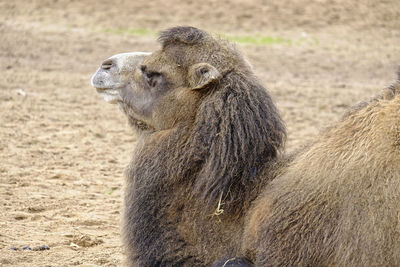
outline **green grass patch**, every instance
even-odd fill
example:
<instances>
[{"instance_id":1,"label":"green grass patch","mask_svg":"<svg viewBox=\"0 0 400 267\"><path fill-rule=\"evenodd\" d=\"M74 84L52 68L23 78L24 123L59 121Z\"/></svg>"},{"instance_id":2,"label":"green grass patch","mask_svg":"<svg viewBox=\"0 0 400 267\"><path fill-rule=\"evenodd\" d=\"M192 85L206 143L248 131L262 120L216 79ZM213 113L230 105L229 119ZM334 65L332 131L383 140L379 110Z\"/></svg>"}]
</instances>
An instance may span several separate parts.
<instances>
[{"instance_id":1,"label":"green grass patch","mask_svg":"<svg viewBox=\"0 0 400 267\"><path fill-rule=\"evenodd\" d=\"M126 35L145 36L150 36L158 34L156 33L158 32L146 29L136 29L124 28L120 28L118 29L105 29L104 32L113 34L122 35Z\"/></svg>"},{"instance_id":2,"label":"green grass patch","mask_svg":"<svg viewBox=\"0 0 400 267\"><path fill-rule=\"evenodd\" d=\"M247 44L259 46L280 45L302 45L300 44L316 45L320 42L315 38L301 38L294 40L289 39L280 37L269 36L255 35L254 36L250 35L244 36L246 35L239 35L235 36L231 35L217 34L219 36L232 42L242 44ZM151 30L145 29L123 28L119 28L117 29L105 29L104 31L105 33L121 35L147 36L157 36L158 31Z\"/></svg>"},{"instance_id":3,"label":"green grass patch","mask_svg":"<svg viewBox=\"0 0 400 267\"><path fill-rule=\"evenodd\" d=\"M291 45L293 42L291 40L279 37L267 36L261 36L255 35L257 36L222 36L232 42L234 42L242 44L249 44L261 46L265 45L284 44Z\"/></svg>"},{"instance_id":4,"label":"green grass patch","mask_svg":"<svg viewBox=\"0 0 400 267\"><path fill-rule=\"evenodd\" d=\"M118 187L113 187L106 193L110 195L113 194L117 189L118 191Z\"/></svg>"}]
</instances>

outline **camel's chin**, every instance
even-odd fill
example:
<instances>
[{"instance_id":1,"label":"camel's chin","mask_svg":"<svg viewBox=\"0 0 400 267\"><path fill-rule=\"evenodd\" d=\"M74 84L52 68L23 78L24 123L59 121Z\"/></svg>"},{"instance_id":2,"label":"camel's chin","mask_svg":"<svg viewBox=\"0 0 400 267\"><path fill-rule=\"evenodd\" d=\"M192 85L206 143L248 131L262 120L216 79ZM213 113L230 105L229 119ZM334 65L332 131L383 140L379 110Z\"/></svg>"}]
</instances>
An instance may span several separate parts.
<instances>
[{"instance_id":1,"label":"camel's chin","mask_svg":"<svg viewBox=\"0 0 400 267\"><path fill-rule=\"evenodd\" d=\"M103 97L104 100L108 103L112 104L116 104L120 101L122 101L122 99L118 91L113 89L97 89L98 94Z\"/></svg>"}]
</instances>

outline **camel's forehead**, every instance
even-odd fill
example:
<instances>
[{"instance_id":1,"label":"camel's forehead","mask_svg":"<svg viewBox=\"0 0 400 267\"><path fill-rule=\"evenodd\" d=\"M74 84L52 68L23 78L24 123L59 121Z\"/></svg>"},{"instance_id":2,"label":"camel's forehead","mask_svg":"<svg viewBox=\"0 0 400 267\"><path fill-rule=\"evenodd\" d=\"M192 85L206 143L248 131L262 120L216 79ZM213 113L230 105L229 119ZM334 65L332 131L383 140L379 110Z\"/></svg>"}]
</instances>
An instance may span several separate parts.
<instances>
[{"instance_id":1,"label":"camel's forehead","mask_svg":"<svg viewBox=\"0 0 400 267\"><path fill-rule=\"evenodd\" d=\"M162 73L169 79L176 79L183 74L185 69L184 67L190 65L187 57L183 56L184 51L180 52L183 54L170 53L172 52L168 49L161 49L155 51L150 55L143 60L142 64L146 66L147 70L151 72L152 71Z\"/></svg>"},{"instance_id":2,"label":"camel's forehead","mask_svg":"<svg viewBox=\"0 0 400 267\"><path fill-rule=\"evenodd\" d=\"M151 52L124 52L126 53L122 53L116 54L110 57L110 59L120 60L124 60L128 58L132 58L140 56L147 56L151 54Z\"/></svg>"},{"instance_id":3,"label":"camel's forehead","mask_svg":"<svg viewBox=\"0 0 400 267\"><path fill-rule=\"evenodd\" d=\"M114 55L111 57L109 59L114 61L117 66L122 70L124 68L134 68L143 61L143 59L152 54L149 52L129 52L127 53L121 53Z\"/></svg>"}]
</instances>

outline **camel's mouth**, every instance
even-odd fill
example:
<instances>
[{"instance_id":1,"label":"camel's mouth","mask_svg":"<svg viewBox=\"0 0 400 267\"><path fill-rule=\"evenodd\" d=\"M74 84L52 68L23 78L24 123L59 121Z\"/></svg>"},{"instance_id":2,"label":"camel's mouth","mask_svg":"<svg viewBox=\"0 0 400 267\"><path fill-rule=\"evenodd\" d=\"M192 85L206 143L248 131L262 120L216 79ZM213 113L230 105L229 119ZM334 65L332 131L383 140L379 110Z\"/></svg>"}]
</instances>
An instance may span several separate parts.
<instances>
[{"instance_id":1,"label":"camel's mouth","mask_svg":"<svg viewBox=\"0 0 400 267\"><path fill-rule=\"evenodd\" d=\"M122 101L122 99L118 90L111 88L96 88L97 93L103 97L103 98L107 103L114 104L119 103L117 102Z\"/></svg>"}]
</instances>

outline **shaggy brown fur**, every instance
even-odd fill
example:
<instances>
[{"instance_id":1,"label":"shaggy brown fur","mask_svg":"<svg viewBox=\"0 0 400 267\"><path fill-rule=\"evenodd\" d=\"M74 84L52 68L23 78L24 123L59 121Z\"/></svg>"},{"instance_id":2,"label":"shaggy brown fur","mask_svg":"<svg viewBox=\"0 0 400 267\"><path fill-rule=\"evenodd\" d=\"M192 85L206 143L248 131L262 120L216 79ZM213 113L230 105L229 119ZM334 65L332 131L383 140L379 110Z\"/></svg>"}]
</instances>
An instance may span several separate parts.
<instances>
[{"instance_id":1,"label":"shaggy brown fur","mask_svg":"<svg viewBox=\"0 0 400 267\"><path fill-rule=\"evenodd\" d=\"M252 259L257 266L400 266L400 94L400 72L399 81L370 102L359 105L351 111L335 126L326 131L308 150L298 156L287 168L286 172L275 179L256 201L250 212L250 218L246 228L245 248L247 256Z\"/></svg>"},{"instance_id":2,"label":"shaggy brown fur","mask_svg":"<svg viewBox=\"0 0 400 267\"><path fill-rule=\"evenodd\" d=\"M124 221L124 237L129 266L207 266L214 262L219 266L251 266L250 260L259 266L400 266L400 125L400 81L373 100L356 106L336 125L329 129L307 148L292 157L282 157L281 152L285 138L285 127L270 97L254 76L249 65L231 45L192 27L175 27L160 34L161 49L149 55L120 55L105 61L92 80L93 85L110 99L117 100L139 136L132 160L127 170Z\"/></svg>"},{"instance_id":3,"label":"shaggy brown fur","mask_svg":"<svg viewBox=\"0 0 400 267\"><path fill-rule=\"evenodd\" d=\"M125 194L124 237L129 266L206 266L218 259L239 254L243 224L243 215L262 186L267 182L266 177L274 177L270 172L285 140L285 127L269 95L254 76L250 66L228 42L214 39L203 31L190 27L178 27L162 32L160 36L161 49L146 57L141 64L131 69L131 73L115 72L122 80L127 79L127 87L120 90L121 99L120 105L139 135L133 158L128 168ZM102 91L104 82L99 77L113 71L113 61L105 61L92 83ZM145 105L141 104L145 98L151 100Z\"/></svg>"}]
</instances>

